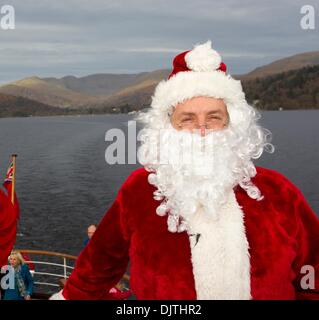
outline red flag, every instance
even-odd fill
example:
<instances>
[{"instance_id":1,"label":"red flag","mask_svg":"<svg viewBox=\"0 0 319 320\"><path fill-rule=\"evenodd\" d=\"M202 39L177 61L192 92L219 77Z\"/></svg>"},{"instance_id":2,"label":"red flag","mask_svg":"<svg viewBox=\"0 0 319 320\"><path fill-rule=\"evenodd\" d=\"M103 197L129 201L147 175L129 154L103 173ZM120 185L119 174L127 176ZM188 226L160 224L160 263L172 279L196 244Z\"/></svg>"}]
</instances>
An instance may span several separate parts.
<instances>
[{"instance_id":1,"label":"red flag","mask_svg":"<svg viewBox=\"0 0 319 320\"><path fill-rule=\"evenodd\" d=\"M12 199L12 190L14 175L14 170L15 170L14 166L14 162L12 161L7 171L5 179L3 185L5 188L7 192L9 200L10 199ZM14 210L15 208L17 218L19 219L20 211L18 200L16 194L15 190L14 193Z\"/></svg>"},{"instance_id":2,"label":"red flag","mask_svg":"<svg viewBox=\"0 0 319 320\"><path fill-rule=\"evenodd\" d=\"M14 202L13 207L15 211L15 214L18 220L20 217L20 209L18 199L15 191L14 196ZM3 185L5 188L7 192L8 199L11 201L12 187L12 183L4 183Z\"/></svg>"},{"instance_id":3,"label":"red flag","mask_svg":"<svg viewBox=\"0 0 319 320\"><path fill-rule=\"evenodd\" d=\"M17 220L17 212L12 203L9 197L0 189L0 268L8 263L8 257L14 245L16 240Z\"/></svg>"},{"instance_id":4,"label":"red flag","mask_svg":"<svg viewBox=\"0 0 319 320\"><path fill-rule=\"evenodd\" d=\"M12 161L7 171L6 176L4 182L4 184L11 183L12 183L13 178L14 174L14 164Z\"/></svg>"}]
</instances>

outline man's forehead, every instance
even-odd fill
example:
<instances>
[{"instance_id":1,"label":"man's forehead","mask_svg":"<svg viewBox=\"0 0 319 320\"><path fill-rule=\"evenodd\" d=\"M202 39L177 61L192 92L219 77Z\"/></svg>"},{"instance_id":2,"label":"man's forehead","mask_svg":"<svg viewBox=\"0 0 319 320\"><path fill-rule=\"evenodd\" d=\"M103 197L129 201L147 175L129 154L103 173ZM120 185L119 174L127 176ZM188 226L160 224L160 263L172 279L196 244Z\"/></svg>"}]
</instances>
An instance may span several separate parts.
<instances>
[{"instance_id":1,"label":"man's forehead","mask_svg":"<svg viewBox=\"0 0 319 320\"><path fill-rule=\"evenodd\" d=\"M176 104L175 107L194 106L216 106L225 105L224 99L211 97L199 96L200 97L196 97L188 99L187 99Z\"/></svg>"},{"instance_id":2,"label":"man's forehead","mask_svg":"<svg viewBox=\"0 0 319 320\"><path fill-rule=\"evenodd\" d=\"M200 112L204 112L208 114L218 114L222 113L222 110L220 109L216 109L214 110L197 110ZM180 114L183 115L196 115L196 112L188 111L181 111Z\"/></svg>"}]
</instances>

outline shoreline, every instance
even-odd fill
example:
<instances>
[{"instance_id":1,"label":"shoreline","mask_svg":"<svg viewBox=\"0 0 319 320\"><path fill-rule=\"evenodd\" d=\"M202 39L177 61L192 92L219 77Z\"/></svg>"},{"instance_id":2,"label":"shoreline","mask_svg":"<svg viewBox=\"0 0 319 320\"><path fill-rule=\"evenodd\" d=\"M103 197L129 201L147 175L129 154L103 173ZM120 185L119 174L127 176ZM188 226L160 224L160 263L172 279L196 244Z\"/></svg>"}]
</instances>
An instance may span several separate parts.
<instances>
[{"instance_id":1,"label":"shoreline","mask_svg":"<svg viewBox=\"0 0 319 320\"><path fill-rule=\"evenodd\" d=\"M48 115L39 115L19 116L0 116L0 121L3 119L15 119L36 118L46 118L65 117L72 117L93 116L102 116L106 115L110 116L127 115L127 116L131 115L135 115L143 110L139 110L137 111L126 113L90 113L68 114ZM271 110L255 109L259 112L272 112L303 111L319 111L319 109L317 108L301 108L299 109L286 109L278 110L280 109L275 110Z\"/></svg>"}]
</instances>

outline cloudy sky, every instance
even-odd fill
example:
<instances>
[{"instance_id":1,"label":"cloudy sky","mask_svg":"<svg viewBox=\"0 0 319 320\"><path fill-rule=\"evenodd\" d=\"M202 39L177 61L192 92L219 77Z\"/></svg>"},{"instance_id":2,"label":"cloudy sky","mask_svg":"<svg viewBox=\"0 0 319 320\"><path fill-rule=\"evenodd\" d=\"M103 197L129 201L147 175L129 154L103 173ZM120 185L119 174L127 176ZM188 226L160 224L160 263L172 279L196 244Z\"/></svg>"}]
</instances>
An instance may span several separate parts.
<instances>
[{"instance_id":1,"label":"cloudy sky","mask_svg":"<svg viewBox=\"0 0 319 320\"><path fill-rule=\"evenodd\" d=\"M61 77L67 75L81 76L96 73L133 73L170 67L172 58L181 51L188 50L195 44L211 39L216 50L221 53L230 73L235 74L248 72L256 67L293 54L309 51L319 50L319 0L266 0L262 1L248 0L151 0L0 0L0 7L7 4L13 5L15 9L15 30L0 30L0 84L34 75L42 77L49 76ZM315 30L303 30L300 26L301 15L300 10L304 4L312 5L315 9Z\"/></svg>"}]
</instances>

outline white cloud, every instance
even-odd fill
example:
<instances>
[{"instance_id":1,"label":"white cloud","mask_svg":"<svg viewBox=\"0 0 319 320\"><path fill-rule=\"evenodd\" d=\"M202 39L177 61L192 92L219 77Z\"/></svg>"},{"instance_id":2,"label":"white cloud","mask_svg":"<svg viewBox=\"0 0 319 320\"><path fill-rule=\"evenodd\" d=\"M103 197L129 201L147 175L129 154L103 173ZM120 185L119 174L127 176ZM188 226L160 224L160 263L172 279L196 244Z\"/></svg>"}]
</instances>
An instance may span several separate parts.
<instances>
[{"instance_id":1,"label":"white cloud","mask_svg":"<svg viewBox=\"0 0 319 320\"><path fill-rule=\"evenodd\" d=\"M62 1L40 0L7 0L6 3L14 5L16 9L16 30L8 31L0 30L0 67L2 71L0 81L30 74L52 74L93 73L97 71L110 72L122 72L126 70L133 72L170 67L173 56L179 52L192 48L194 44L211 39L213 44L236 73L246 72L275 58L287 56L299 52L316 50L319 38L318 30L308 32L301 30L299 23L301 17L299 8L304 4L304 0L265 0L261 2L250 0L226 0L222 1L202 0L163 0L159 1L139 0L66 0ZM319 6L316 0L309 0L307 4L313 4L319 14Z\"/></svg>"}]
</instances>

